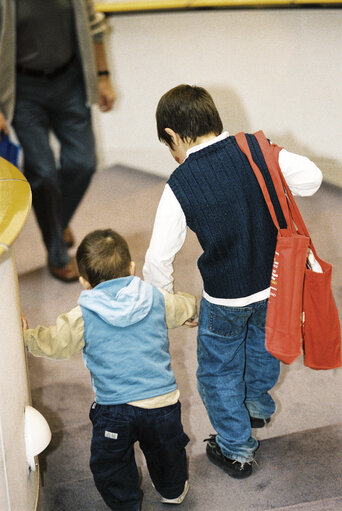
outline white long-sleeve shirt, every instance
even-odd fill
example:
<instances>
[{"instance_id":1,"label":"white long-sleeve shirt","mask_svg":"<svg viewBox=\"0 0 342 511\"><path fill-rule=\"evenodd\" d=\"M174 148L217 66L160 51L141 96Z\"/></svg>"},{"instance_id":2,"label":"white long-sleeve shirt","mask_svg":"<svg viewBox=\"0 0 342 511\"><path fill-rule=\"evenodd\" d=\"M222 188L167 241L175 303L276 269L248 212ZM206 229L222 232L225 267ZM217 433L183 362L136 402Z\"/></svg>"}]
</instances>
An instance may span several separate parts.
<instances>
[{"instance_id":1,"label":"white long-sleeve shirt","mask_svg":"<svg viewBox=\"0 0 342 511\"><path fill-rule=\"evenodd\" d=\"M169 185L166 184L157 209L150 245L146 253L143 274L145 280L160 288L173 292L173 263L175 256L184 244L187 232L186 218L180 204ZM322 174L319 168L307 157L295 154L282 149L279 154L279 165L293 195L302 196L309 196L314 194L320 187L322 180ZM231 299L223 299L209 296L204 290L203 295L208 301L219 305L234 306L244 306L265 299L269 297L269 288L249 296ZM191 154L228 137L230 135L226 131L207 142L191 147L187 152L187 157Z\"/></svg>"}]
</instances>

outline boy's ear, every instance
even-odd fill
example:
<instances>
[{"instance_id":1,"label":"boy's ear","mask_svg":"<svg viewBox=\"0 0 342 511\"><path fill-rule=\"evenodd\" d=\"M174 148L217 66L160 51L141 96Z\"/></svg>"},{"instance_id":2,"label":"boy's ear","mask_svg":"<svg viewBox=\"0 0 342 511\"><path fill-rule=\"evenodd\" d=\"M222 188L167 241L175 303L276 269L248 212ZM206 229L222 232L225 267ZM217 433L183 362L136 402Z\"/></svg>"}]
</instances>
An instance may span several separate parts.
<instances>
[{"instance_id":1,"label":"boy's ear","mask_svg":"<svg viewBox=\"0 0 342 511\"><path fill-rule=\"evenodd\" d=\"M174 145L178 145L180 140L180 136L175 131L170 128L165 128L165 132L171 137L173 144Z\"/></svg>"},{"instance_id":2,"label":"boy's ear","mask_svg":"<svg viewBox=\"0 0 342 511\"><path fill-rule=\"evenodd\" d=\"M83 289L89 290L87 289L92 289L91 285L84 277L80 276L79 279L80 284L85 288Z\"/></svg>"},{"instance_id":3,"label":"boy's ear","mask_svg":"<svg viewBox=\"0 0 342 511\"><path fill-rule=\"evenodd\" d=\"M133 261L131 261L130 266L130 275L135 275L136 269L136 263Z\"/></svg>"}]
</instances>

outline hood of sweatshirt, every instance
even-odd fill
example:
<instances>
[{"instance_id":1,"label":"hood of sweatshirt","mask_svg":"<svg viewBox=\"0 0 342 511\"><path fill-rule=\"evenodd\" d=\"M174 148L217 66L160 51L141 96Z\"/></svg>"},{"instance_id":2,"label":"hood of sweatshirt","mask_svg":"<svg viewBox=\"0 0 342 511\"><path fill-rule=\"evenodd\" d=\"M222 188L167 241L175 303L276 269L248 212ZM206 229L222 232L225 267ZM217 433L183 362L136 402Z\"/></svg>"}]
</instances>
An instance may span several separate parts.
<instances>
[{"instance_id":1,"label":"hood of sweatshirt","mask_svg":"<svg viewBox=\"0 0 342 511\"><path fill-rule=\"evenodd\" d=\"M94 289L83 291L80 296L78 302L80 306L93 312L109 324L118 327L126 327L137 323L146 317L150 311L153 301L153 287L139 278L134 276L110 280L97 285Z\"/></svg>"}]
</instances>

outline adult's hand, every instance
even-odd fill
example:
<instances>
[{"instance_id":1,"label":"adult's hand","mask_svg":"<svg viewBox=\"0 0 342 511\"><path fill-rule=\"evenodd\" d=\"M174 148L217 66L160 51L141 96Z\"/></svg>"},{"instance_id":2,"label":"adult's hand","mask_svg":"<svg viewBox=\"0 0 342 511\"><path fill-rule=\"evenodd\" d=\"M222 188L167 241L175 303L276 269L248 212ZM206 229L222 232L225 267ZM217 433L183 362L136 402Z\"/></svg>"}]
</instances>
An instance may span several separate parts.
<instances>
[{"instance_id":1,"label":"adult's hand","mask_svg":"<svg viewBox=\"0 0 342 511\"><path fill-rule=\"evenodd\" d=\"M112 86L109 76L100 76L98 79L98 102L100 110L104 112L111 110L116 98L116 94Z\"/></svg>"},{"instance_id":2,"label":"adult's hand","mask_svg":"<svg viewBox=\"0 0 342 511\"><path fill-rule=\"evenodd\" d=\"M9 135L9 126L7 121L4 115L0 111L0 141L3 132L8 135Z\"/></svg>"}]
</instances>

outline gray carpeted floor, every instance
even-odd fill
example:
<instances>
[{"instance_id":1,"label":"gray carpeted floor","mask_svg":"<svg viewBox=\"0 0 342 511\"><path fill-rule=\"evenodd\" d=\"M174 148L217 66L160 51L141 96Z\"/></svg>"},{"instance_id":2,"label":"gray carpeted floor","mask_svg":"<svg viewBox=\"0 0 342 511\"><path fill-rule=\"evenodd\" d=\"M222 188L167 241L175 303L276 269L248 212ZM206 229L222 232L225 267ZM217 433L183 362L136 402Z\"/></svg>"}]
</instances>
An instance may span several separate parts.
<instances>
[{"instance_id":1,"label":"gray carpeted floor","mask_svg":"<svg viewBox=\"0 0 342 511\"><path fill-rule=\"evenodd\" d=\"M183 327L170 333L172 361L181 394L184 427L191 439L188 450L190 467L190 492L180 509L202 511L319 511L342 510L342 408L341 404L342 382L342 369L331 371L313 371L304 367L301 358L290 366L282 366L280 380L272 392L279 407L271 423L262 430L255 430L255 435L261 441L253 476L243 481L233 480L207 460L203 440L212 430L196 389L196 330ZM59 361L35 358L29 355L28 361L34 406L46 416L53 433L51 444L40 457L43 511L106 511L106 507L95 489L88 466L89 446L91 431L87 413L93 398L88 374L80 355L71 360ZM96 174L88 193L71 224L79 242L88 231L97 228L112 227L127 237L139 276L152 229L155 212L164 184L162 179L120 167ZM38 323L52 324L58 314L73 307L81 290L78 283L64 284L50 277L45 265L45 251L32 213L16 244L16 249L22 307L32 327ZM342 312L342 243L340 235L342 191L325 185L314 197L298 201L320 255L334 264L334 290L337 303ZM175 280L177 289L191 292L201 299L201 282L195 262L200 250L195 237L190 233L181 253L176 258ZM165 509L151 485L144 461L137 446L137 458L141 468L144 496L143 511Z\"/></svg>"}]
</instances>

